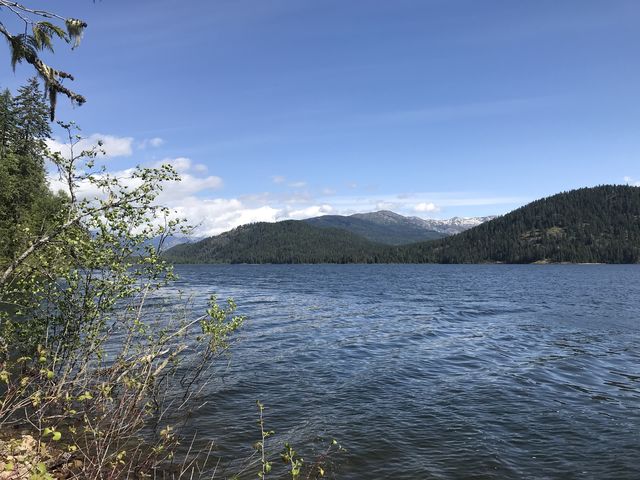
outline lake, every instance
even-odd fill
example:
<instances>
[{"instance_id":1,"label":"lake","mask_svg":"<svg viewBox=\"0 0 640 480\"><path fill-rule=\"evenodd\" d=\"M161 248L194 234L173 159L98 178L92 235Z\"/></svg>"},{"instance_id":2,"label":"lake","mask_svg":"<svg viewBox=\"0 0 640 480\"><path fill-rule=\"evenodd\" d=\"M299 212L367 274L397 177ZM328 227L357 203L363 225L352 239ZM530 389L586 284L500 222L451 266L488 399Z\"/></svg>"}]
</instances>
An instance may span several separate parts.
<instances>
[{"instance_id":1,"label":"lake","mask_svg":"<svg viewBox=\"0 0 640 480\"><path fill-rule=\"evenodd\" d=\"M339 457L338 478L358 479L541 478L640 479L640 266L562 265L188 265L175 267L181 280L161 294L169 300L178 288L193 297L197 311L211 293L236 298L239 313L248 317L227 366L208 392L208 403L191 423L202 439L217 441L220 455L250 454L252 443L259 439L255 400L266 404L265 423L278 434L270 440L275 448L288 439L302 452L310 451L317 437L336 438L349 451Z\"/></svg>"}]
</instances>

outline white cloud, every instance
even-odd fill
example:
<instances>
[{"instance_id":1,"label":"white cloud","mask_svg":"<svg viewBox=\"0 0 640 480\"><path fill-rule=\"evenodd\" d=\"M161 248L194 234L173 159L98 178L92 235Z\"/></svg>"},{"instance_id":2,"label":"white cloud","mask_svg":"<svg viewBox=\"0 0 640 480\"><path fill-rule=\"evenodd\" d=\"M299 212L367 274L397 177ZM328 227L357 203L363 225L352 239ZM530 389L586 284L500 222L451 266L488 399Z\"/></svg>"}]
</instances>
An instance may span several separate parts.
<instances>
[{"instance_id":1,"label":"white cloud","mask_svg":"<svg viewBox=\"0 0 640 480\"><path fill-rule=\"evenodd\" d=\"M192 163L191 159L184 157L177 157L175 158L165 158L154 163L153 166L154 168L158 168L163 165L167 164L172 166L179 173L187 171L191 169Z\"/></svg>"},{"instance_id":2,"label":"white cloud","mask_svg":"<svg viewBox=\"0 0 640 480\"><path fill-rule=\"evenodd\" d=\"M80 199L104 198L104 192L96 187L95 185L87 180L83 180L76 183L75 196ZM141 183L140 178L132 178L135 169L131 168L108 173L111 175L118 178L122 186L132 189L138 187ZM49 174L48 178L50 189L55 192L62 190L68 193L69 191L67 184L56 174ZM100 178L104 176L96 173L95 177Z\"/></svg>"},{"instance_id":3,"label":"white cloud","mask_svg":"<svg viewBox=\"0 0 640 480\"><path fill-rule=\"evenodd\" d=\"M197 193L210 190L215 190L219 189L223 186L223 182L221 178L217 176L209 176L202 178L197 177L187 173L180 173L181 182L175 182L164 188L158 198L158 202L172 205L184 198Z\"/></svg>"},{"instance_id":4,"label":"white cloud","mask_svg":"<svg viewBox=\"0 0 640 480\"><path fill-rule=\"evenodd\" d=\"M329 188L325 188L321 190L322 195L335 195L337 192L334 190Z\"/></svg>"},{"instance_id":5,"label":"white cloud","mask_svg":"<svg viewBox=\"0 0 640 480\"><path fill-rule=\"evenodd\" d=\"M622 177L625 184L633 186L640 186L640 181L636 181L633 177L628 176Z\"/></svg>"},{"instance_id":6,"label":"white cloud","mask_svg":"<svg viewBox=\"0 0 640 480\"><path fill-rule=\"evenodd\" d=\"M287 212L284 218L293 219L301 219L324 215L331 213L333 210L333 206L326 204L321 205L315 205L304 208L305 209L294 210Z\"/></svg>"},{"instance_id":7,"label":"white cloud","mask_svg":"<svg viewBox=\"0 0 640 480\"><path fill-rule=\"evenodd\" d=\"M414 211L423 213L426 212L437 212L440 210L434 203L430 202L420 202L414 206Z\"/></svg>"},{"instance_id":8,"label":"white cloud","mask_svg":"<svg viewBox=\"0 0 640 480\"><path fill-rule=\"evenodd\" d=\"M148 147L157 148L161 146L165 143L164 139L163 139L159 137L152 137L154 138L145 139L139 142L137 146L140 149L145 149Z\"/></svg>"},{"instance_id":9,"label":"white cloud","mask_svg":"<svg viewBox=\"0 0 640 480\"><path fill-rule=\"evenodd\" d=\"M192 196L203 191L219 189L223 186L223 182L221 178L217 176L202 176L203 169L204 165L200 164L194 165L191 159L184 157L177 157L175 158L166 158L155 163L154 166L158 167L164 164L169 164L177 171L180 176L180 182L173 183L160 194L158 201L162 203L167 203L170 207L183 198Z\"/></svg>"},{"instance_id":10,"label":"white cloud","mask_svg":"<svg viewBox=\"0 0 640 480\"><path fill-rule=\"evenodd\" d=\"M271 177L272 181L276 184L281 184L285 182L286 181L286 177L278 175L275 175Z\"/></svg>"},{"instance_id":11,"label":"white cloud","mask_svg":"<svg viewBox=\"0 0 640 480\"><path fill-rule=\"evenodd\" d=\"M73 151L74 155L78 155L82 150L90 150L98 145L101 140L103 146L97 147L104 151L106 157L127 157L132 155L134 138L130 137L120 137L96 133L82 139L74 146ZM60 153L68 159L71 151L69 145L58 139L50 139L45 141L50 150Z\"/></svg>"},{"instance_id":12,"label":"white cloud","mask_svg":"<svg viewBox=\"0 0 640 480\"><path fill-rule=\"evenodd\" d=\"M158 198L158 202L173 207L184 198L209 190L220 189L224 183L219 176L205 176L192 174L192 170L198 172L198 165L192 167L192 161L185 157L169 158L156 162L151 166L156 168L164 164L171 164L180 175L180 181L172 183L164 188ZM133 168L107 172L112 176L117 177L121 183L129 188L135 188L141 184L140 179L132 178ZM86 180L78 183L76 193L79 198L101 198L103 193L91 183ZM55 174L50 174L49 179L50 188L54 191L62 190L68 191L67 185ZM100 178L100 173L95 175Z\"/></svg>"},{"instance_id":13,"label":"white cloud","mask_svg":"<svg viewBox=\"0 0 640 480\"><path fill-rule=\"evenodd\" d=\"M216 235L248 223L261 222L273 222L290 219L301 219L333 213L333 208L330 204L313 205L298 209L289 206L257 205L254 197L230 198L213 198L205 199L192 196L182 198L170 206L177 217L186 218L191 225L195 226L194 236L207 236Z\"/></svg>"},{"instance_id":14,"label":"white cloud","mask_svg":"<svg viewBox=\"0 0 640 480\"><path fill-rule=\"evenodd\" d=\"M216 235L248 223L259 222L275 222L278 218L279 210L269 206L252 207L244 204L240 199L233 198L229 199L222 198L206 199L195 197L181 198L178 205L172 207L178 217L186 218L190 224L196 227L194 234L198 236L207 236Z\"/></svg>"},{"instance_id":15,"label":"white cloud","mask_svg":"<svg viewBox=\"0 0 640 480\"><path fill-rule=\"evenodd\" d=\"M304 181L295 181L297 182L292 182L288 184L289 187L296 188L302 188L306 186L308 184Z\"/></svg>"}]
</instances>

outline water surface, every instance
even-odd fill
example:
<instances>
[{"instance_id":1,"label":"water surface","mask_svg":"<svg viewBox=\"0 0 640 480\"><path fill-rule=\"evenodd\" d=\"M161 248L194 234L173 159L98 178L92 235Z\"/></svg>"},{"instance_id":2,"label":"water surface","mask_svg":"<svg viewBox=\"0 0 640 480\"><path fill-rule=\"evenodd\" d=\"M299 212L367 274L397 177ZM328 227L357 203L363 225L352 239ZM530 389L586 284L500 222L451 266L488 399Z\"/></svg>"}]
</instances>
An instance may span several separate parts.
<instances>
[{"instance_id":1,"label":"water surface","mask_svg":"<svg viewBox=\"0 0 640 480\"><path fill-rule=\"evenodd\" d=\"M388 478L582 478L640 479L640 267L583 265L545 266L467 265L213 265L176 267L181 278L174 288L182 290L202 306L211 293L234 297L247 320L228 369L207 395L210 403L198 412L193 429L222 446L218 453L231 456L251 452L251 443L257 439L255 399L267 404L266 423L278 432L274 442L290 440L304 452L318 435L337 438L349 451L341 460L339 477L353 479ZM168 299L176 292L170 289L162 294Z\"/></svg>"}]
</instances>

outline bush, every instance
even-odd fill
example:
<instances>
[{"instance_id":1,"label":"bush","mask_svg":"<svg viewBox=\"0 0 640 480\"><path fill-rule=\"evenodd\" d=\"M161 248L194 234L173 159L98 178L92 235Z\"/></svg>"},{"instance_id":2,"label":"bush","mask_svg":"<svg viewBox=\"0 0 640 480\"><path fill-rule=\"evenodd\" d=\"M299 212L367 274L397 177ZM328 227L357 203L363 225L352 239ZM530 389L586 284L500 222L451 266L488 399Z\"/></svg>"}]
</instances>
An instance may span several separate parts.
<instances>
[{"instance_id":1,"label":"bush","mask_svg":"<svg viewBox=\"0 0 640 480\"><path fill-rule=\"evenodd\" d=\"M73 153L80 139L74 124L60 124L69 134L71 156L67 158L58 153L49 155L67 185L66 201L47 218L47 230L36 235L25 231L24 249L5 259L0 278L0 430L6 433L11 426L27 432L35 438L37 452L49 452L33 468L67 469L80 478L117 478L150 473L174 463L180 436L178 425L180 415L192 407L211 375L212 359L227 350L231 338L244 319L235 315L236 304L231 300L220 306L214 296L205 315L190 319L188 310L154 313L145 307L149 296L174 278L171 268L158 255L165 237L185 228L181 221L170 219L170 212L155 203L165 183L180 180L170 165L154 169L135 168L127 179L117 178L94 166L100 148ZM81 198L79 190L88 186L98 194L92 198ZM183 466L201 467L198 461L181 459Z\"/></svg>"}]
</instances>

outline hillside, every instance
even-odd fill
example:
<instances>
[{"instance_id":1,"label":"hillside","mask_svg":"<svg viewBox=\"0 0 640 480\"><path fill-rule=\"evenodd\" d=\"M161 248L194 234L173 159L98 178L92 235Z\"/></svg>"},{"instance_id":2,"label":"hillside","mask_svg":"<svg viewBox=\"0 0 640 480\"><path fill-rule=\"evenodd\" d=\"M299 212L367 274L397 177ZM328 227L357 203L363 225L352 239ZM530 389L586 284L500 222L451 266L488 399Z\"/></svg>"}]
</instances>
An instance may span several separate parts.
<instances>
[{"instance_id":1,"label":"hillside","mask_svg":"<svg viewBox=\"0 0 640 480\"><path fill-rule=\"evenodd\" d=\"M571 262L576 263L640 263L640 187L622 186L601 186L566 192L535 201L501 217L496 218L456 235L436 240L399 246L385 246L343 229L316 226L323 217L306 221L290 221L247 225L221 235L190 244L179 245L168 250L166 255L171 261L189 263L497 263ZM342 219L354 218L331 216L326 223L341 225Z\"/></svg>"},{"instance_id":2,"label":"hillside","mask_svg":"<svg viewBox=\"0 0 640 480\"><path fill-rule=\"evenodd\" d=\"M355 218L368 221L377 225L386 227L405 226L420 231L427 231L439 233L441 237L457 234L497 217L493 216L481 217L455 217L448 219L425 219L418 217L406 217L390 211L383 210L378 212L355 214L348 218ZM438 237L433 237L426 240L434 239Z\"/></svg>"},{"instance_id":3,"label":"hillside","mask_svg":"<svg viewBox=\"0 0 640 480\"><path fill-rule=\"evenodd\" d=\"M316 227L301 221L285 221L274 223L256 223L242 226L228 232L193 243L178 245L165 252L165 258L177 263L365 263L371 260L383 247L345 230Z\"/></svg>"},{"instance_id":4,"label":"hillside","mask_svg":"<svg viewBox=\"0 0 640 480\"><path fill-rule=\"evenodd\" d=\"M369 214L359 214L348 216L328 215L306 219L304 222L317 227L328 228L336 228L348 231L361 236L373 242L391 245L399 245L443 238L444 234L426 228L413 222L409 218L390 212L376 212ZM383 220L389 214L393 215L393 221L387 223Z\"/></svg>"},{"instance_id":5,"label":"hillside","mask_svg":"<svg viewBox=\"0 0 640 480\"><path fill-rule=\"evenodd\" d=\"M638 263L640 259L640 187L610 185L574 190L535 201L508 214L451 237L433 242L397 247L394 256L398 262L465 263L500 262L510 263L557 262L592 263Z\"/></svg>"}]
</instances>

